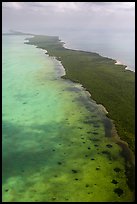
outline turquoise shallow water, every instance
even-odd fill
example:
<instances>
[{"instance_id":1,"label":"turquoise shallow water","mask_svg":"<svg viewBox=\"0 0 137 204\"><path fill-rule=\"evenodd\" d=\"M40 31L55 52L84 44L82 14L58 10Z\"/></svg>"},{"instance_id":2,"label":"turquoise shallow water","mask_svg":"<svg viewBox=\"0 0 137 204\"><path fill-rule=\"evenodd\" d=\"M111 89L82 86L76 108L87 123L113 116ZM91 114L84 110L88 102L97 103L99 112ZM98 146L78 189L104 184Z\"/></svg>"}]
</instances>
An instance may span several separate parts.
<instances>
[{"instance_id":1,"label":"turquoise shallow water","mask_svg":"<svg viewBox=\"0 0 137 204\"><path fill-rule=\"evenodd\" d=\"M2 168L3 177L2 192L3 202L8 201L16 202L17 201L55 201L92 201L132 201L133 194L130 190L126 182L125 167L125 161L121 154L121 149L109 136L110 128L110 123L98 105L94 101L90 100L88 93L79 85L68 80L61 79L60 76L64 74L63 68L59 62L45 54L45 51L23 43L26 36L3 36L2 58L3 68L2 77L3 75L2 86L3 90L2 97L3 120L2 125L3 129L2 150Z\"/></svg>"}]
</instances>

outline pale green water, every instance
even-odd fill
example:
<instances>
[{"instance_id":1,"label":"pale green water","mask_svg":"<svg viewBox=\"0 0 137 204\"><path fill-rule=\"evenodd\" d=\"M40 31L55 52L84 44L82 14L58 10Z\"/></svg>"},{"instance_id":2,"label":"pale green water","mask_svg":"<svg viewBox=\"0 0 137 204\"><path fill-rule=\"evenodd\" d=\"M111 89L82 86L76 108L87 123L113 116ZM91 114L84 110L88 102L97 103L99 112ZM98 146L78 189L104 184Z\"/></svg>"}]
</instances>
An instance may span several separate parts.
<instances>
[{"instance_id":1,"label":"pale green water","mask_svg":"<svg viewBox=\"0 0 137 204\"><path fill-rule=\"evenodd\" d=\"M126 184L125 167L125 163L124 159L120 154L121 148L113 142L111 138L105 136L105 129L103 121L105 117L96 104L90 100L88 95L79 85L60 78L63 73L63 69L59 62L45 55L43 51L32 46L24 44L24 40L26 36L3 36L3 81L2 79L3 90L2 101L3 107L3 147L3 185L2 183L3 190L2 194L3 198L3 202L8 201L16 202L17 201L55 201L75 201L132 201L132 193ZM115 192L118 188L122 189L121 195Z\"/></svg>"}]
</instances>

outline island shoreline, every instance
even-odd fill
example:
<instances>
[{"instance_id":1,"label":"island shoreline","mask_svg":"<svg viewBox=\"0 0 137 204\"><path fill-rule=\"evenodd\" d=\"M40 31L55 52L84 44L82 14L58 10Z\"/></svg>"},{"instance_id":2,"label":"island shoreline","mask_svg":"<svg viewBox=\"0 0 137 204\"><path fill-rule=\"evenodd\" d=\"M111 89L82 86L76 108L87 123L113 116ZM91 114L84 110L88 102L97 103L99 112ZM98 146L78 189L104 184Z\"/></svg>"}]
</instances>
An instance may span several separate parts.
<instances>
[{"instance_id":1,"label":"island shoreline","mask_svg":"<svg viewBox=\"0 0 137 204\"><path fill-rule=\"evenodd\" d=\"M81 83L79 80L75 80L70 77L67 76L65 65L64 67L61 59L61 58L54 55L51 55L48 51L48 49L42 47L37 45L37 43L35 44L36 43L31 43L31 41L30 40L36 37L37 36L39 35L34 35L33 33L33 37L32 35L30 39L30 37L25 39L29 40L27 41L29 42L24 42L27 44L31 44L36 46L36 48L39 48L46 51L45 55L46 54L48 54L49 57L52 56L56 57L54 58L61 62L62 65L65 71L65 75L61 76L61 78L66 79L68 79L75 83L77 83L81 84L84 89L89 93L91 99L95 101L98 105L102 105L105 109L106 110L106 114L110 113L108 112L110 111L107 111L105 106L102 104L97 102L96 99L95 99L91 97L91 93L89 89L87 89L87 87L82 84ZM73 52L77 51L85 53L88 53L95 54L103 58L106 58L114 62L114 64L118 65L116 64L123 66L121 67L125 69L125 71L127 71L135 73L131 70L126 69L127 67L126 65L122 64L118 61L114 59L102 56L98 53L94 52L83 51L81 50L77 50L69 48L65 48L63 45L65 44L63 41L59 40L58 36L51 36L49 37L54 37L58 38L58 41L61 42L62 47L67 50L71 51L75 51ZM112 121L114 120L109 117ZM44 37L43 35L40 36Z\"/></svg>"},{"instance_id":2,"label":"island shoreline","mask_svg":"<svg viewBox=\"0 0 137 204\"><path fill-rule=\"evenodd\" d=\"M93 52L91 50L91 53L97 53L98 54L102 57L104 57L114 60L116 65L120 65L125 66L125 69L128 70L129 70L135 73L135 71L123 63L116 59L112 58L108 56L103 55L99 53L93 51ZM62 43L64 48L66 49L70 49L71 51L72 48L67 46L65 42L61 40L59 41ZM73 49L73 50L80 51L82 50L77 49ZM84 52L90 52L86 50L85 50Z\"/></svg>"}]
</instances>

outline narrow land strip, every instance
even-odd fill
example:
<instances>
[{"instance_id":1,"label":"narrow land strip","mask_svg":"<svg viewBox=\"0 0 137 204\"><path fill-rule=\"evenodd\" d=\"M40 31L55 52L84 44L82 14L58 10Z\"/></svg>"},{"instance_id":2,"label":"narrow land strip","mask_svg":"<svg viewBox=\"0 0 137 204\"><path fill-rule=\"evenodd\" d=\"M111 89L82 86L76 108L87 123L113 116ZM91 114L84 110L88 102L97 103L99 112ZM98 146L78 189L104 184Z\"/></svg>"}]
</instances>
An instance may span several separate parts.
<instances>
[{"instance_id":1,"label":"narrow land strip","mask_svg":"<svg viewBox=\"0 0 137 204\"><path fill-rule=\"evenodd\" d=\"M65 68L66 74L63 78L69 79L75 82L79 82L90 92L91 96L97 103L101 104L105 107L108 112L108 117L112 119L116 127L116 129L120 138L128 143L131 150L134 152L134 146L135 116L135 73L129 70L126 70L126 65L117 65L115 60L109 58L103 57L96 53L86 52L85 51L68 49L63 47L63 42L59 40L58 36L50 36L34 35L34 38L28 38L29 42L25 43L35 45L39 48L47 50L50 56L55 56L59 60L60 60L64 68Z\"/></svg>"}]
</instances>

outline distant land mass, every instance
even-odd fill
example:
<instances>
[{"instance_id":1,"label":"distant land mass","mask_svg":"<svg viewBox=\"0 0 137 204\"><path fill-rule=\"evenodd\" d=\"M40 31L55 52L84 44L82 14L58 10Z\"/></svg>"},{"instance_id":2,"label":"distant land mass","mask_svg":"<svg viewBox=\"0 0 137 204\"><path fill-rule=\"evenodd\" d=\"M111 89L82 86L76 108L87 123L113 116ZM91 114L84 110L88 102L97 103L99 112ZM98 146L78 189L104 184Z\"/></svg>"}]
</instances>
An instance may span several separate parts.
<instances>
[{"instance_id":1,"label":"distant land mass","mask_svg":"<svg viewBox=\"0 0 137 204\"><path fill-rule=\"evenodd\" d=\"M29 33L26 33L14 30L10 29L12 30L8 30L10 31L6 33L1 33L4 35L33 35Z\"/></svg>"}]
</instances>

